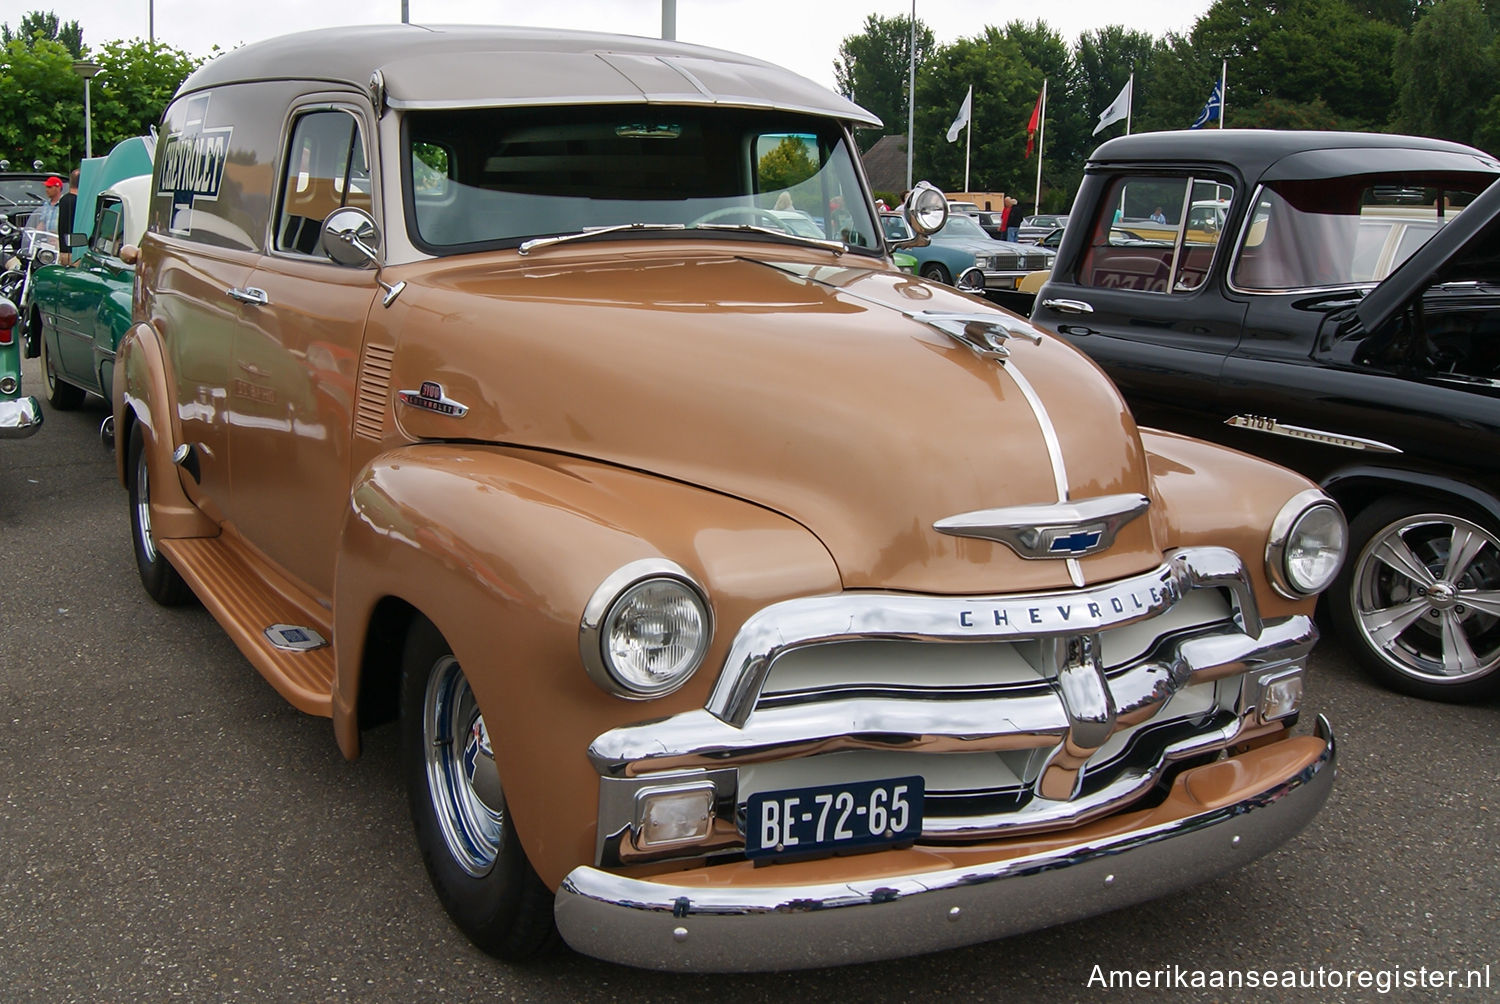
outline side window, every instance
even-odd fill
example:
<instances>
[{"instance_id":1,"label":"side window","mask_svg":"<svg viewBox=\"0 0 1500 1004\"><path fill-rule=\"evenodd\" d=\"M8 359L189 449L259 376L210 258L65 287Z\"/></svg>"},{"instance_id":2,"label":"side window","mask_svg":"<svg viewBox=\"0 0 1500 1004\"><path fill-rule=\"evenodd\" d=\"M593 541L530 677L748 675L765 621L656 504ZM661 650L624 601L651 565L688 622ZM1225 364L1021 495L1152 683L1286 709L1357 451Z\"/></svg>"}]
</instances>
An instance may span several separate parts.
<instances>
[{"instance_id":1,"label":"side window","mask_svg":"<svg viewBox=\"0 0 1500 1004\"><path fill-rule=\"evenodd\" d=\"M1232 187L1219 179L1184 176L1141 175L1116 177L1108 189L1100 216L1092 222L1090 242L1080 270L1080 283L1094 287L1126 289L1159 294L1181 294L1196 290L1203 284L1219 249L1233 193Z\"/></svg>"},{"instance_id":2,"label":"side window","mask_svg":"<svg viewBox=\"0 0 1500 1004\"><path fill-rule=\"evenodd\" d=\"M369 210L372 203L370 178L358 123L351 113L335 110L324 110L303 115L295 121L288 151L275 230L275 248L280 251L322 256L318 243L323 221L335 210L348 205Z\"/></svg>"},{"instance_id":3,"label":"side window","mask_svg":"<svg viewBox=\"0 0 1500 1004\"><path fill-rule=\"evenodd\" d=\"M119 199L111 197L100 197L92 235L90 239L91 249L97 254L117 258L122 241L123 223L122 203Z\"/></svg>"}]
</instances>

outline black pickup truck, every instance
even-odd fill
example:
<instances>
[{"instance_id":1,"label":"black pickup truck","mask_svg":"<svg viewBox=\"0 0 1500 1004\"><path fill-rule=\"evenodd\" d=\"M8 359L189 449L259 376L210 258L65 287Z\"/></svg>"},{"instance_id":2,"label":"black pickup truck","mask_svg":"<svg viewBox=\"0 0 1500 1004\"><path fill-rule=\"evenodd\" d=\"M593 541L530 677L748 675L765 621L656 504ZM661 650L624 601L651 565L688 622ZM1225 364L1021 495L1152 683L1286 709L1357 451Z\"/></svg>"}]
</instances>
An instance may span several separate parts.
<instances>
[{"instance_id":1,"label":"black pickup truck","mask_svg":"<svg viewBox=\"0 0 1500 1004\"><path fill-rule=\"evenodd\" d=\"M1207 130L1132 135L1107 142L1092 154L1050 277L1038 293L1032 320L1067 337L1098 361L1120 387L1141 424L1189 433L1275 460L1316 480L1345 507L1351 526L1350 559L1324 601L1333 624L1375 677L1397 690L1437 700L1478 700L1500 693L1500 282L1500 163L1480 149L1408 136L1347 133Z\"/></svg>"}]
</instances>

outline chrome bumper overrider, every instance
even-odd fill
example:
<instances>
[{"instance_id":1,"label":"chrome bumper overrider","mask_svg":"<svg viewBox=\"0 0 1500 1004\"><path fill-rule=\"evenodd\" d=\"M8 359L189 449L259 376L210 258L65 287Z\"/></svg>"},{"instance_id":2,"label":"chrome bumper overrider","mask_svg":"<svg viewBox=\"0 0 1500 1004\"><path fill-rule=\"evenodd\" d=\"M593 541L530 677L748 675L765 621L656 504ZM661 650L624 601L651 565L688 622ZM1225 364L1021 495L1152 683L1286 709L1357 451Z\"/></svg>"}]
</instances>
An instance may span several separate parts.
<instances>
[{"instance_id":1,"label":"chrome bumper overrider","mask_svg":"<svg viewBox=\"0 0 1500 1004\"><path fill-rule=\"evenodd\" d=\"M37 399L33 397L24 397L0 402L0 438L11 439L25 438L35 433L43 423L43 414Z\"/></svg>"},{"instance_id":2,"label":"chrome bumper overrider","mask_svg":"<svg viewBox=\"0 0 1500 1004\"><path fill-rule=\"evenodd\" d=\"M558 889L554 914L565 941L582 953L629 965L687 971L735 971L810 968L905 956L987 941L1112 910L1197 884L1272 850L1303 828L1326 800L1335 774L1336 749L1329 724L1320 716L1316 729L1322 753L1284 777L1265 767L1279 743L1239 755L1247 770L1273 774L1264 784L1230 802L1137 829L986 864L880 878L801 885L757 886L673 884L671 873L656 879L627 878L591 867L575 868Z\"/></svg>"}]
</instances>

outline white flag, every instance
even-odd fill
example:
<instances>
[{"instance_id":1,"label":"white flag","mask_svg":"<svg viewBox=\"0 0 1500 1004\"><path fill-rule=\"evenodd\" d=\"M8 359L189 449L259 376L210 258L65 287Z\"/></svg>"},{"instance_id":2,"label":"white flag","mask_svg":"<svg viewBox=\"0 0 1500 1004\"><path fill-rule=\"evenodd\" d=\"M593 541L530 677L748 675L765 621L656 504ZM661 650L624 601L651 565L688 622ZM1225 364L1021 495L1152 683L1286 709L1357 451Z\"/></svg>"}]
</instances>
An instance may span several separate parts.
<instances>
[{"instance_id":1,"label":"white flag","mask_svg":"<svg viewBox=\"0 0 1500 1004\"><path fill-rule=\"evenodd\" d=\"M970 123L972 104L972 87L971 85L953 123L947 133L948 142L955 142L961 130Z\"/></svg>"},{"instance_id":2,"label":"white flag","mask_svg":"<svg viewBox=\"0 0 1500 1004\"><path fill-rule=\"evenodd\" d=\"M1130 114L1133 88L1133 73L1124 87L1114 100L1099 116L1099 122L1092 134L1096 135L1102 130L1113 123L1128 118Z\"/></svg>"}]
</instances>

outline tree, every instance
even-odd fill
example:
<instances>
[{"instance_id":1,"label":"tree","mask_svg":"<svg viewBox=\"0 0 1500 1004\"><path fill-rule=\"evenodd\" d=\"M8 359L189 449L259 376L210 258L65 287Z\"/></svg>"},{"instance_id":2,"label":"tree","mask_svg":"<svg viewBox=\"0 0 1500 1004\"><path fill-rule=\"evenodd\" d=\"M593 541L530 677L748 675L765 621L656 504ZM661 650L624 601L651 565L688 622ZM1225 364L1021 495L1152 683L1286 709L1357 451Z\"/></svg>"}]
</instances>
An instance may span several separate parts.
<instances>
[{"instance_id":1,"label":"tree","mask_svg":"<svg viewBox=\"0 0 1500 1004\"><path fill-rule=\"evenodd\" d=\"M761 157L758 167L760 186L763 191L775 191L791 188L812 177L817 171L817 165L809 154L806 144L802 138L790 135L783 138L779 144Z\"/></svg>"},{"instance_id":2,"label":"tree","mask_svg":"<svg viewBox=\"0 0 1500 1004\"><path fill-rule=\"evenodd\" d=\"M834 63L835 80L840 91L881 118L884 127L878 132L872 129L861 130L858 139L862 150L866 150L884 135L905 135L908 118L908 88L912 47L912 19L904 16L887 18L872 14L866 17L862 33L845 37L839 48L839 57ZM934 51L934 33L918 19L915 24L915 49L918 74Z\"/></svg>"},{"instance_id":3,"label":"tree","mask_svg":"<svg viewBox=\"0 0 1500 1004\"><path fill-rule=\"evenodd\" d=\"M1486 136L1493 135L1493 118L1481 112L1494 99L1497 64L1494 34L1486 14L1475 0L1440 0L1396 46L1394 62L1400 86L1392 125L1398 130L1468 143L1475 141L1481 126L1486 126Z\"/></svg>"},{"instance_id":4,"label":"tree","mask_svg":"<svg viewBox=\"0 0 1500 1004\"><path fill-rule=\"evenodd\" d=\"M1035 178L1023 156L1028 120L1043 81L1042 72L1025 58L1020 42L991 26L978 37L961 39L939 49L917 81L916 174L952 192L963 187L965 171L965 136L950 144L945 136L970 86L974 88L969 144L971 149L970 188L985 191L1031 191Z\"/></svg>"},{"instance_id":5,"label":"tree","mask_svg":"<svg viewBox=\"0 0 1500 1004\"><path fill-rule=\"evenodd\" d=\"M62 44L51 40L14 38L0 50L0 158L9 160L14 169L30 169L33 160L41 160L46 168L64 173L75 160L74 148L81 152L83 133L82 80L73 69L74 55Z\"/></svg>"},{"instance_id":6,"label":"tree","mask_svg":"<svg viewBox=\"0 0 1500 1004\"><path fill-rule=\"evenodd\" d=\"M116 143L129 137L143 135L160 120L163 111L182 82L203 60L161 43L136 39L130 42L116 41L106 43L94 57L101 69L92 82L92 101L94 148L106 152Z\"/></svg>"},{"instance_id":7,"label":"tree","mask_svg":"<svg viewBox=\"0 0 1500 1004\"><path fill-rule=\"evenodd\" d=\"M33 11L22 17L18 29L13 33L8 23L0 24L0 41L7 44L15 40L20 40L30 47L39 39L61 43L71 54L73 59L78 60L83 58L84 49L82 28L77 20L60 24L57 15L52 12Z\"/></svg>"}]
</instances>

